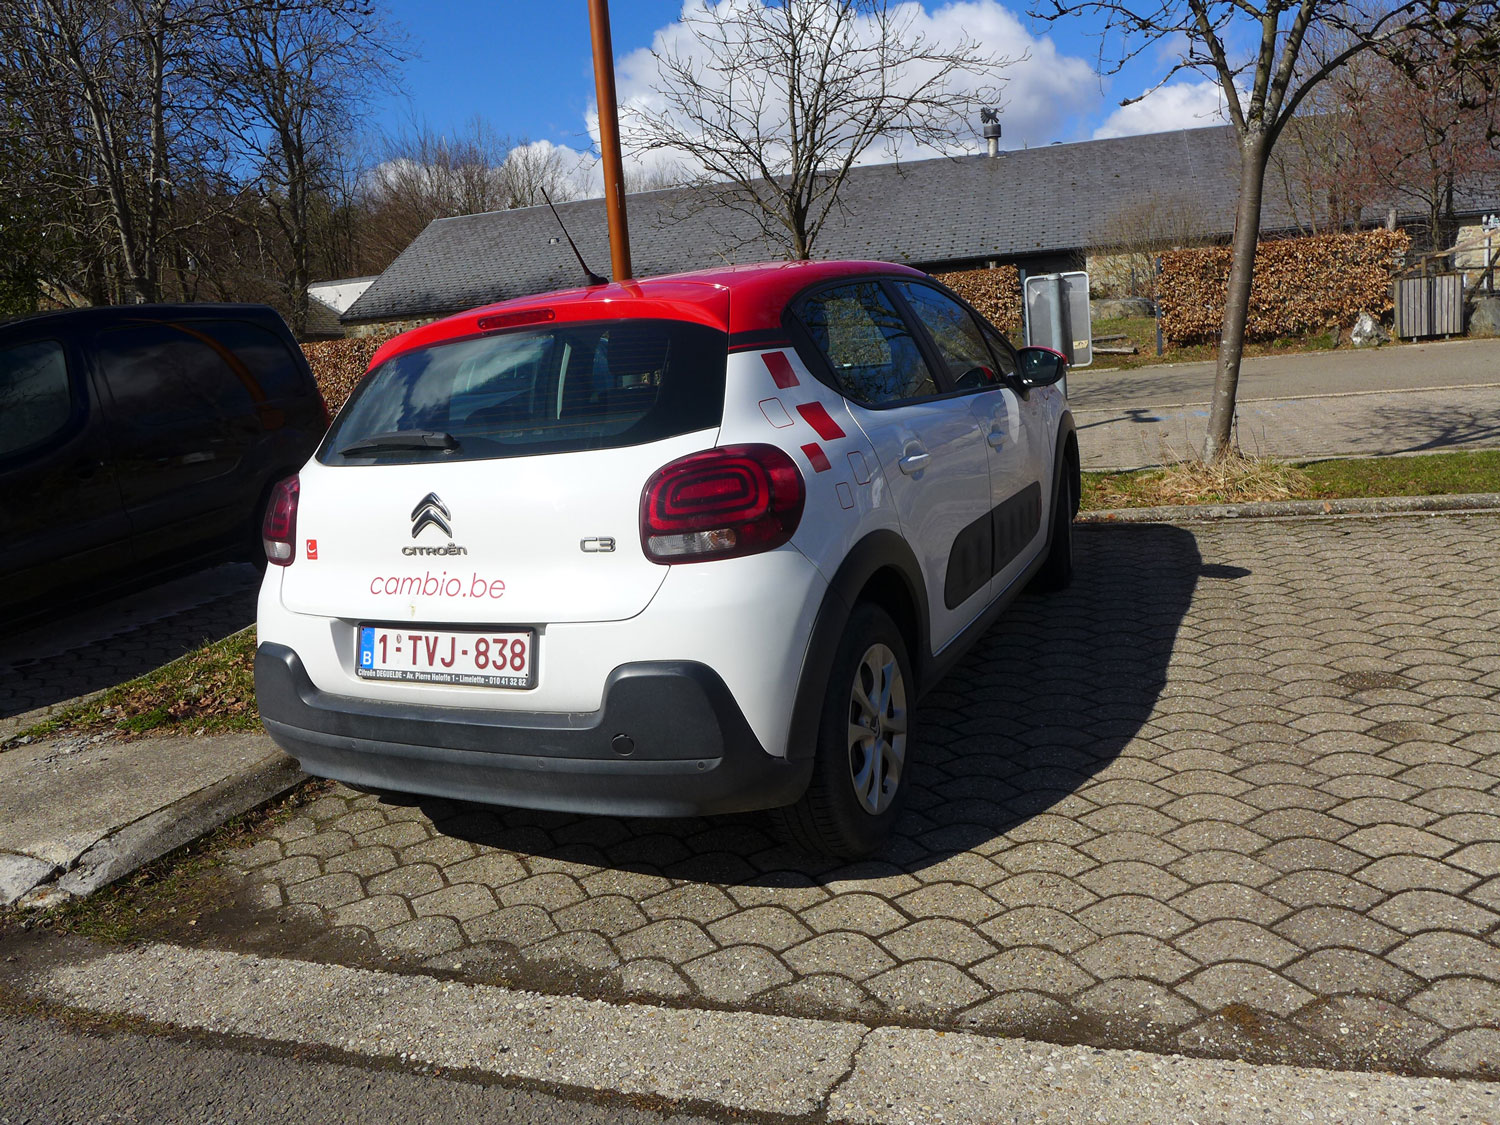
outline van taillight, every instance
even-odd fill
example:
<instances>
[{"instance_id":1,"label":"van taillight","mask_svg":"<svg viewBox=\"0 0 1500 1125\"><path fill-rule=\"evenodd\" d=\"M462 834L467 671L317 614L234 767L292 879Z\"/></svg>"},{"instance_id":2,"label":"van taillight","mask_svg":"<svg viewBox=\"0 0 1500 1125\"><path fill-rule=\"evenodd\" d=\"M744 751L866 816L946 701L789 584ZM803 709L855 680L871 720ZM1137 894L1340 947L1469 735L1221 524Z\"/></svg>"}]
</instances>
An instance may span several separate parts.
<instances>
[{"instance_id":1,"label":"van taillight","mask_svg":"<svg viewBox=\"0 0 1500 1125\"><path fill-rule=\"evenodd\" d=\"M277 483L273 489L266 508L262 529L263 545L269 563L286 567L295 559L296 516L300 490L300 481L296 474Z\"/></svg>"},{"instance_id":2,"label":"van taillight","mask_svg":"<svg viewBox=\"0 0 1500 1125\"><path fill-rule=\"evenodd\" d=\"M774 446L760 444L722 447L686 456L659 469L647 482L641 498L640 529L644 554L654 562L670 564L737 557L774 549L790 540L798 525L805 504L805 486L799 469L787 454Z\"/></svg>"}]
</instances>

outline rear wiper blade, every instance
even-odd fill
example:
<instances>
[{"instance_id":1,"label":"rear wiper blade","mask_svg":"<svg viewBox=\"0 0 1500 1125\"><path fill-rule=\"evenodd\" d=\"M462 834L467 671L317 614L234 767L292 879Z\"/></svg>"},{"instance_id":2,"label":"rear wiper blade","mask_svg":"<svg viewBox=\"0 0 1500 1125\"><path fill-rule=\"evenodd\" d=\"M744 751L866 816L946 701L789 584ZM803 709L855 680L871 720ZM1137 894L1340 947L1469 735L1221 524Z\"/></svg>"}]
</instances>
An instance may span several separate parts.
<instances>
[{"instance_id":1,"label":"rear wiper blade","mask_svg":"<svg viewBox=\"0 0 1500 1125\"><path fill-rule=\"evenodd\" d=\"M461 447L459 440L449 433L431 430L414 429L384 432L352 442L336 451L341 455L394 450L424 450L428 449L455 450Z\"/></svg>"}]
</instances>

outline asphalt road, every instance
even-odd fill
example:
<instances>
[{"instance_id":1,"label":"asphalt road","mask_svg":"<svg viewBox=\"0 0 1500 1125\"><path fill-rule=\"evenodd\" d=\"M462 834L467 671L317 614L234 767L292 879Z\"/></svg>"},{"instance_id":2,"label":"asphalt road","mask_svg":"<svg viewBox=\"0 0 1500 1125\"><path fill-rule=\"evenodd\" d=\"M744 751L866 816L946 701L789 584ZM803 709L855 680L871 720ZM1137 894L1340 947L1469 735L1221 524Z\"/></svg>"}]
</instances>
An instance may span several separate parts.
<instances>
[{"instance_id":1,"label":"asphalt road","mask_svg":"<svg viewBox=\"0 0 1500 1125\"><path fill-rule=\"evenodd\" d=\"M299 1125L339 1125L420 1120L431 1125L483 1123L534 1125L705 1125L711 1119L637 1109L619 1100L596 1102L572 1100L546 1093L419 1073L386 1066L359 1066L318 1057L292 1057L248 1047L237 1049L126 1032L80 1032L44 1018L0 1017L0 1125L257 1125L294 1120Z\"/></svg>"},{"instance_id":2,"label":"asphalt road","mask_svg":"<svg viewBox=\"0 0 1500 1125\"><path fill-rule=\"evenodd\" d=\"M1500 340L1475 340L1250 359L1241 374L1233 439L1247 453L1296 461L1500 447ZM1212 362L1120 371L1080 371L1069 376L1069 395L1078 429L1084 469L1092 471L1130 469L1173 462L1198 453L1206 433L1214 371Z\"/></svg>"},{"instance_id":3,"label":"asphalt road","mask_svg":"<svg viewBox=\"0 0 1500 1125\"><path fill-rule=\"evenodd\" d=\"M1375 350L1344 349L1337 351L1249 358L1242 366L1239 401L1296 397L1500 385L1500 340L1467 340L1383 347ZM1069 400L1074 409L1095 410L1147 405L1159 407L1210 403L1216 364L1210 361L1130 370L1087 368L1071 372L1068 380Z\"/></svg>"}]
</instances>

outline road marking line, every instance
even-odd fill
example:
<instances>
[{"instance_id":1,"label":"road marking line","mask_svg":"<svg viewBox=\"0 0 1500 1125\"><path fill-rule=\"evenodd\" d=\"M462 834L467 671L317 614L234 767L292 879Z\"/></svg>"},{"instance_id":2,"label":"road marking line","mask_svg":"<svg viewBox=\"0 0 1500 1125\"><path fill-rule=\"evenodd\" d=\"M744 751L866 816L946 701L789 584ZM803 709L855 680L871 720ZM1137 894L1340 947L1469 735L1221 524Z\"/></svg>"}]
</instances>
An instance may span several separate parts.
<instances>
[{"instance_id":1,"label":"road marking line","mask_svg":"<svg viewBox=\"0 0 1500 1125\"><path fill-rule=\"evenodd\" d=\"M1370 396L1388 396L1404 394L1425 394L1435 392L1493 389L1500 388L1500 383L1483 383L1414 388L1391 388L1306 395L1282 396L1271 396L1260 398L1237 398L1237 405L1272 402L1277 403ZM1079 406L1073 413L1118 414L1132 412L1178 410L1196 407L1208 407L1212 405L1211 401L1181 403L1129 405L1114 407L1093 407L1086 405Z\"/></svg>"}]
</instances>

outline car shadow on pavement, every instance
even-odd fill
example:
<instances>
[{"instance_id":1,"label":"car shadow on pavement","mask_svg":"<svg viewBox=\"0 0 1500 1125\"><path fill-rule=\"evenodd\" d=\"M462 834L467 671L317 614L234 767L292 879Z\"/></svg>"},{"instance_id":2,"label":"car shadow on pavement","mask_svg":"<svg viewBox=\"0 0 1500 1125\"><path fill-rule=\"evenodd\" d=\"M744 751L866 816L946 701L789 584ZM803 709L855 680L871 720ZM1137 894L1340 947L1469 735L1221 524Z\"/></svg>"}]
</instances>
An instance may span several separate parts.
<instances>
[{"instance_id":1,"label":"car shadow on pavement","mask_svg":"<svg viewBox=\"0 0 1500 1125\"><path fill-rule=\"evenodd\" d=\"M891 842L874 858L851 864L813 857L778 844L764 815L670 819L589 817L414 799L440 832L472 843L565 862L724 885L796 886L924 871L969 853L988 854L1020 841L1008 836L1050 813L1108 818L1129 829L1131 779L1124 774L1088 791L1091 780L1142 732L1163 693L1180 628L1204 568L1192 533L1166 525L1122 525L1076 528L1077 579L1068 591L1048 596L1025 593L918 707L910 755L909 801ZM1051 831L1032 827L1023 839L1047 839ZM1231 582L1239 573L1209 576Z\"/></svg>"},{"instance_id":2,"label":"car shadow on pavement","mask_svg":"<svg viewBox=\"0 0 1500 1125\"><path fill-rule=\"evenodd\" d=\"M19 629L0 629L0 722L108 688L148 673L204 644L227 637L255 622L258 576L249 565L231 564L193 573L78 610L71 606L47 619L31 621Z\"/></svg>"}]
</instances>

